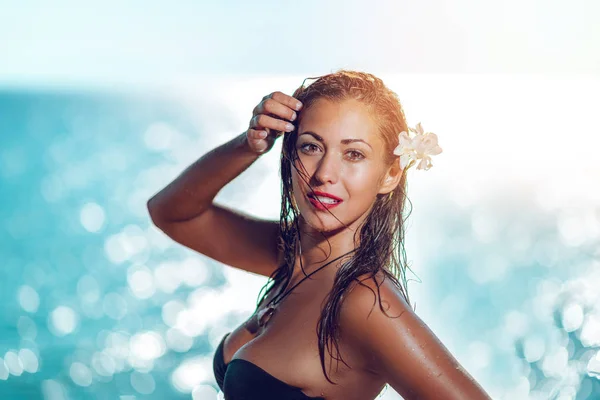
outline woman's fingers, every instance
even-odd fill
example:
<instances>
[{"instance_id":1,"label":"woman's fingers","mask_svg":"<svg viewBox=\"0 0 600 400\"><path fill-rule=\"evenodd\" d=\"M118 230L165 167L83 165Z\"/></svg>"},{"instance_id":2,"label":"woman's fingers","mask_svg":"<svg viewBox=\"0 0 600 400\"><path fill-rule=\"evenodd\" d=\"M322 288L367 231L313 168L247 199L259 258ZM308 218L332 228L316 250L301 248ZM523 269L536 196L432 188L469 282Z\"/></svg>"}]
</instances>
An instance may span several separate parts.
<instances>
[{"instance_id":1,"label":"woman's fingers","mask_svg":"<svg viewBox=\"0 0 600 400\"><path fill-rule=\"evenodd\" d=\"M302 108L302 104L296 99L279 91L266 95L257 106L253 109L253 116L250 121L249 128L246 133L247 141L251 148L258 153L262 153L268 151L273 145L275 139L285 132L291 132L296 128L290 121L297 120L297 112ZM273 137L272 133L276 134Z\"/></svg>"},{"instance_id":2,"label":"woman's fingers","mask_svg":"<svg viewBox=\"0 0 600 400\"><path fill-rule=\"evenodd\" d=\"M279 91L271 93L271 97L272 99L277 101L280 103L285 105L291 109L298 111L302 108L302 104L300 101L293 97Z\"/></svg>"},{"instance_id":3,"label":"woman's fingers","mask_svg":"<svg viewBox=\"0 0 600 400\"><path fill-rule=\"evenodd\" d=\"M276 91L264 97L259 105L259 106L263 103L269 99L273 100L287 107L292 110L298 111L302 108L302 104L299 100L280 91Z\"/></svg>"},{"instance_id":4,"label":"woman's fingers","mask_svg":"<svg viewBox=\"0 0 600 400\"><path fill-rule=\"evenodd\" d=\"M266 128L277 131L284 131L289 132L293 131L295 127L292 123L276 118L263 114L258 114L253 117L250 122L250 128L259 130L263 130Z\"/></svg>"},{"instance_id":5,"label":"woman's fingers","mask_svg":"<svg viewBox=\"0 0 600 400\"><path fill-rule=\"evenodd\" d=\"M266 138L268 134L268 131L265 130L249 129L247 134L249 139L261 140Z\"/></svg>"},{"instance_id":6,"label":"woman's fingers","mask_svg":"<svg viewBox=\"0 0 600 400\"><path fill-rule=\"evenodd\" d=\"M266 151L270 145L266 139L268 133L264 130L248 129L247 133L246 133L249 146L255 151L259 153Z\"/></svg>"},{"instance_id":7,"label":"woman's fingers","mask_svg":"<svg viewBox=\"0 0 600 400\"><path fill-rule=\"evenodd\" d=\"M289 121L294 121L297 117L296 112L285 105L271 98L269 98L258 104L254 111L254 115L264 114L288 120Z\"/></svg>"},{"instance_id":8,"label":"woman's fingers","mask_svg":"<svg viewBox=\"0 0 600 400\"><path fill-rule=\"evenodd\" d=\"M281 92L274 92L269 95L265 96L259 104L255 108L253 111L253 115L266 114L286 119L293 122L297 117L296 111L300 110L303 104L296 99Z\"/></svg>"}]
</instances>

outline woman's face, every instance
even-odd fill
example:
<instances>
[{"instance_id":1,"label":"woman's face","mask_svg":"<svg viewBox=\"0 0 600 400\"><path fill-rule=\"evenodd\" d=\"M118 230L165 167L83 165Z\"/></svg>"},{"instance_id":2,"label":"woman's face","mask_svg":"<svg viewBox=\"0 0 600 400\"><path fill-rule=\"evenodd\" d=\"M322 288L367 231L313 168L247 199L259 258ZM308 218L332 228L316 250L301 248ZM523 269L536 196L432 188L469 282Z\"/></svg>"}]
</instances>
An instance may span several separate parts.
<instances>
[{"instance_id":1,"label":"woman's face","mask_svg":"<svg viewBox=\"0 0 600 400\"><path fill-rule=\"evenodd\" d=\"M342 200L327 210L316 200L312 198L311 190L293 167L292 178L294 197L300 213L304 221L315 230L327 232L343 228L344 224L355 230L366 217L372 206L378 193L387 193L396 186L389 182L382 186L389 169L384 163L384 145L375 122L371 117L366 106L357 100L346 100L339 102L319 98L308 109L304 110L301 116L296 144L297 153L302 165L295 163L300 172L303 164L307 174L306 179L314 191L328 193Z\"/></svg>"}]
</instances>

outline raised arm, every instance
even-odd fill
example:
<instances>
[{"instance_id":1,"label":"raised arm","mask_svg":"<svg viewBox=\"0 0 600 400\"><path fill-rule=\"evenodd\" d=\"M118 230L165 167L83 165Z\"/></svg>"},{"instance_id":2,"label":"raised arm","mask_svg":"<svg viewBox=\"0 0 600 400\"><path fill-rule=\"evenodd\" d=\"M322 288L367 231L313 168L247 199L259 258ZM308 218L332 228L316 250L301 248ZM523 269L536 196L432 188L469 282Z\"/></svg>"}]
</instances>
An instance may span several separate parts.
<instances>
[{"instance_id":1,"label":"raised arm","mask_svg":"<svg viewBox=\"0 0 600 400\"><path fill-rule=\"evenodd\" d=\"M294 129L288 121L295 121L298 101L292 97L279 92L275 92L267 96L255 107L248 130L226 143L212 150L200 158L187 168L174 180L150 199L147 204L150 216L154 224L177 242L227 265L262 275L269 276L278 265L281 256L277 247L277 238L279 231L279 221L270 221L256 218L214 203L214 198L223 187L244 171L262 155L271 149L280 131L288 132Z\"/></svg>"},{"instance_id":2,"label":"raised arm","mask_svg":"<svg viewBox=\"0 0 600 400\"><path fill-rule=\"evenodd\" d=\"M421 319L416 315L390 280L386 279L381 285L379 291L373 281L370 279L363 282L364 286L357 284L345 298L340 315L340 325L343 336L363 355L365 364L383 378L406 400L418 399L423 400L434 399L457 400L491 400L482 388L459 363ZM376 296L381 298L386 315L380 309L379 300Z\"/></svg>"}]
</instances>

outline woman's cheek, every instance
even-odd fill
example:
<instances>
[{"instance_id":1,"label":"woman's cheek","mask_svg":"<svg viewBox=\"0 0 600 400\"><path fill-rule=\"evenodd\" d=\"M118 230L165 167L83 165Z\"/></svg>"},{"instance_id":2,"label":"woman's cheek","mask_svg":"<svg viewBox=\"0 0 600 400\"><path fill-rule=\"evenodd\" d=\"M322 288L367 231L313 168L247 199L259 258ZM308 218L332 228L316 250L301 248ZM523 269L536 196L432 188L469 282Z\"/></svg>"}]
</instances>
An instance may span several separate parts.
<instances>
[{"instance_id":1,"label":"woman's cheek","mask_svg":"<svg viewBox=\"0 0 600 400\"><path fill-rule=\"evenodd\" d=\"M380 180L380 175L369 169L363 168L357 168L353 169L348 169L347 172L342 175L348 191L357 196L364 197L369 197L370 201L372 201L371 197L375 197L378 190L378 184Z\"/></svg>"}]
</instances>

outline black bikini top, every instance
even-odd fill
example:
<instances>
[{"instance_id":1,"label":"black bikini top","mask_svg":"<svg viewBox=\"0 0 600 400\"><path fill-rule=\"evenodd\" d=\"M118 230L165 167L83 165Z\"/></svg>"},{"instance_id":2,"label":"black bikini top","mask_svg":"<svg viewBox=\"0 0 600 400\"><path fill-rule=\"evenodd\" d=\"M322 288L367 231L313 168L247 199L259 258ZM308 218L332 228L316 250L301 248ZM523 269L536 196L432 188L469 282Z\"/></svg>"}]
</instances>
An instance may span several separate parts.
<instances>
[{"instance_id":1,"label":"black bikini top","mask_svg":"<svg viewBox=\"0 0 600 400\"><path fill-rule=\"evenodd\" d=\"M213 361L213 369L216 380L221 390L224 394L226 400L325 400L321 397L310 397L303 393L300 388L288 384L274 377L261 368L249 361L241 359L234 359L226 365L224 361L223 348L225 339L229 334L228 332L222 339L216 351Z\"/></svg>"}]
</instances>

